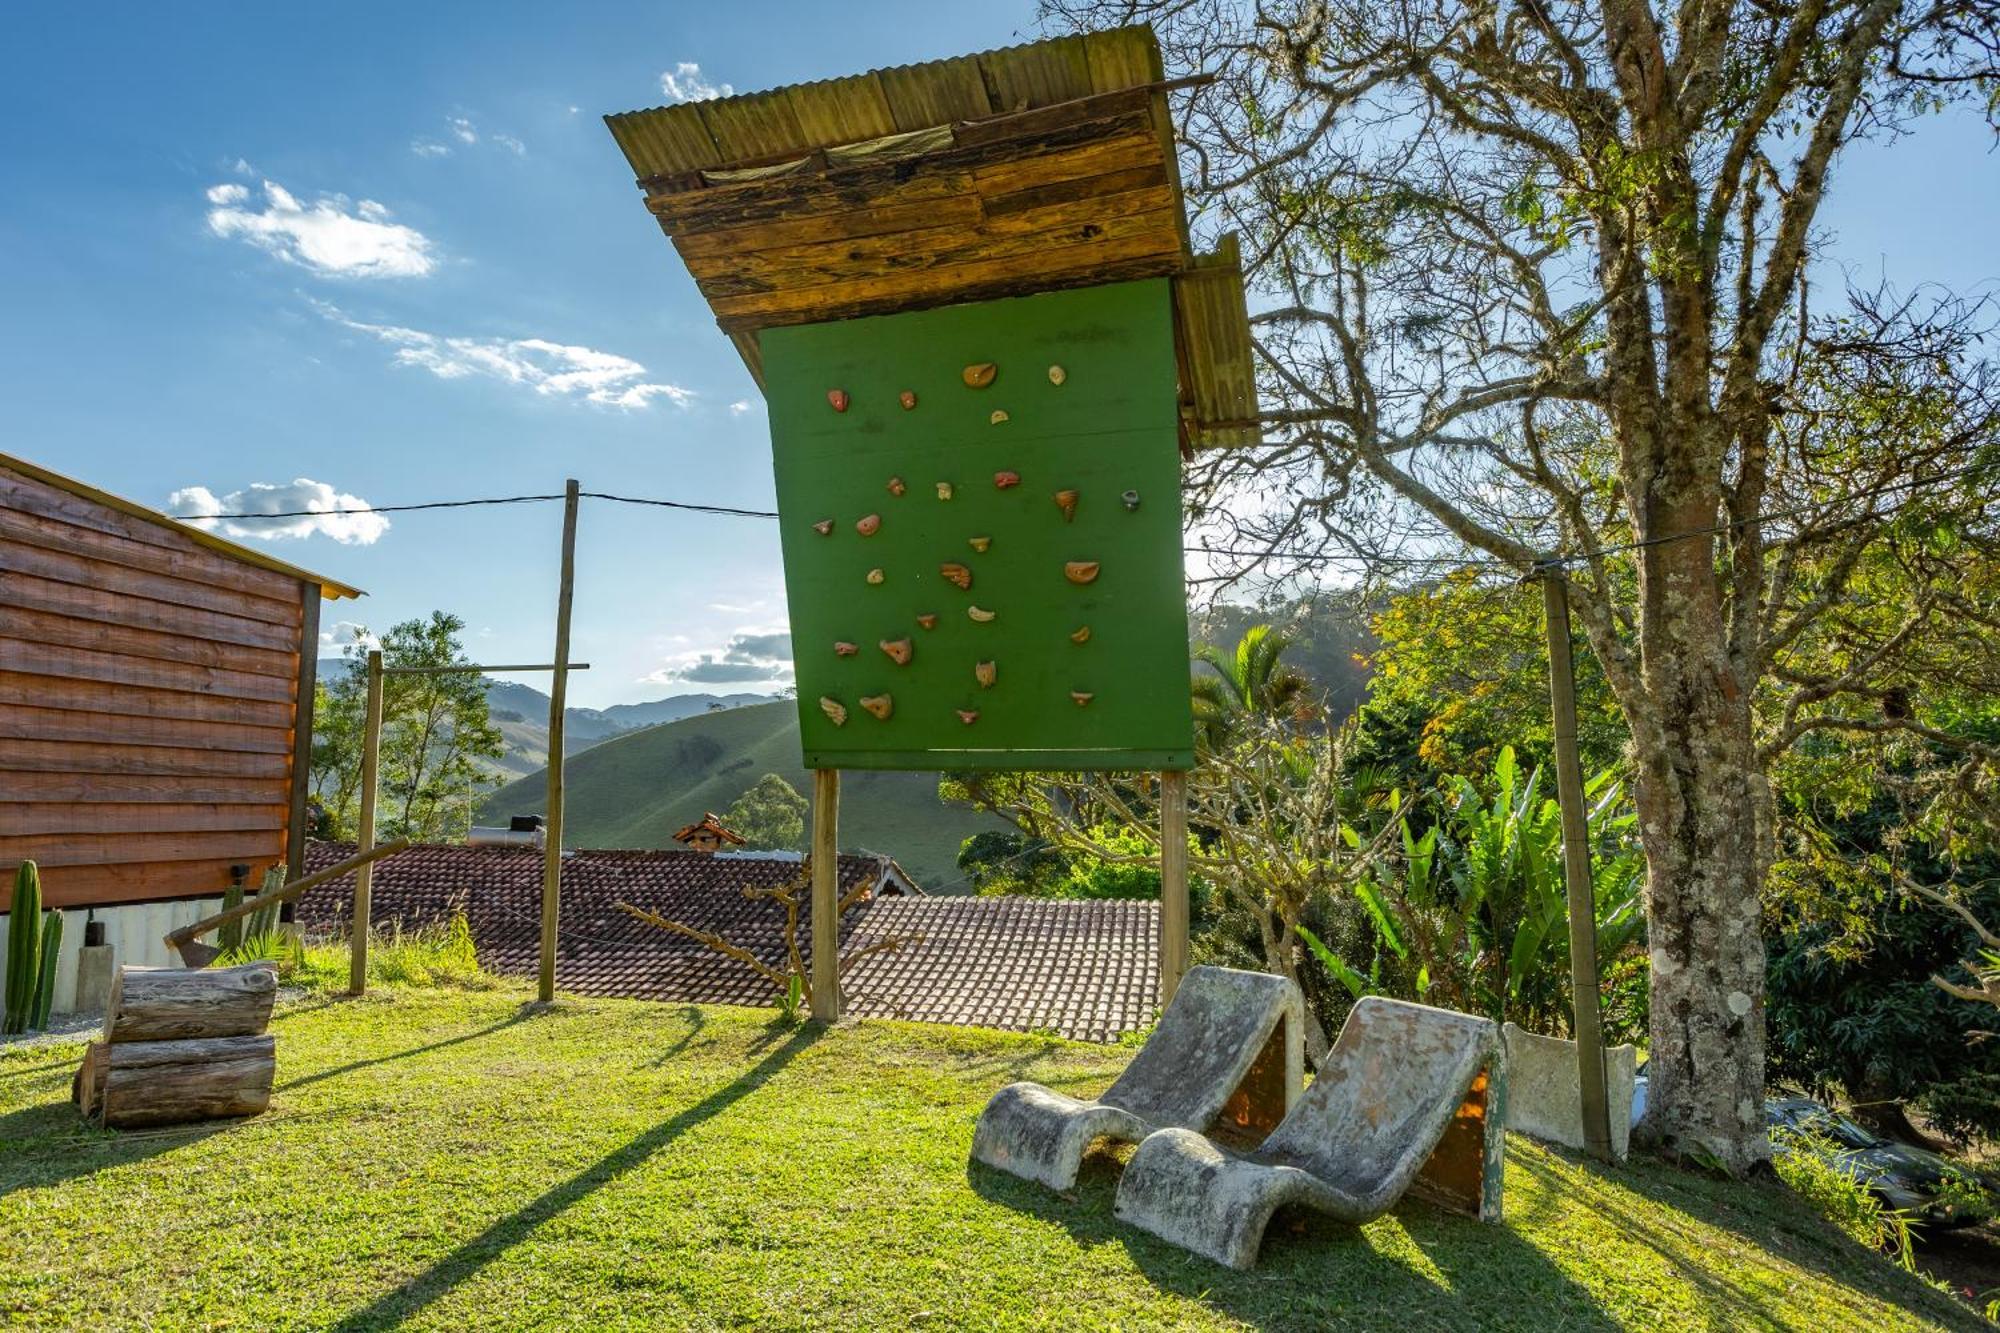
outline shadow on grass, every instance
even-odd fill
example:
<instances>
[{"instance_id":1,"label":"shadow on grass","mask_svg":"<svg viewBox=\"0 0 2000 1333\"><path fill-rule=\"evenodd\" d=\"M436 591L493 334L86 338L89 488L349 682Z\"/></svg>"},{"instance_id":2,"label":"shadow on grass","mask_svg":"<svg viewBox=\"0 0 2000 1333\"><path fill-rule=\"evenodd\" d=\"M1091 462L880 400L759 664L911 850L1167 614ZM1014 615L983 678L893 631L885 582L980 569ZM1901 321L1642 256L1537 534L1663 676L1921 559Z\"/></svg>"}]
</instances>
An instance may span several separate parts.
<instances>
[{"instance_id":1,"label":"shadow on grass","mask_svg":"<svg viewBox=\"0 0 2000 1333\"><path fill-rule=\"evenodd\" d=\"M675 1011L674 1017L687 1024L687 1030L649 1062L650 1067L659 1068L680 1055L703 1030L708 1023L705 1014L699 1006L688 1003Z\"/></svg>"},{"instance_id":2,"label":"shadow on grass","mask_svg":"<svg viewBox=\"0 0 2000 1333\"><path fill-rule=\"evenodd\" d=\"M130 1131L104 1130L88 1125L68 1099L24 1107L0 1118L0 1190L0 1199L23 1190L53 1186L104 1170L134 1163L186 1146L241 1122L230 1120Z\"/></svg>"},{"instance_id":3,"label":"shadow on grass","mask_svg":"<svg viewBox=\"0 0 2000 1333\"><path fill-rule=\"evenodd\" d=\"M1775 1179L1751 1184L1708 1177L1638 1155L1623 1169L1610 1174L1564 1149L1545 1145L1546 1159L1509 1154L1508 1171L1531 1175L1542 1185L1544 1197L1565 1197L1621 1234L1658 1252L1717 1309L1752 1322L1778 1322L1779 1314L1760 1303L1762 1298L1729 1281L1727 1268L1701 1249L1699 1240L1662 1224L1675 1217L1728 1232L1746 1244L1869 1298L1972 1327L1986 1326L1963 1307L1840 1231ZM1629 1192L1653 1206L1650 1214L1633 1207Z\"/></svg>"},{"instance_id":4,"label":"shadow on grass","mask_svg":"<svg viewBox=\"0 0 2000 1333\"><path fill-rule=\"evenodd\" d=\"M1118 1221L1112 1209L1122 1156L1099 1150L1087 1155L1070 1198L978 1164L968 1166L968 1182L983 1198L1062 1227L1082 1246L1118 1244L1154 1286L1261 1328L1338 1327L1485 1327L1512 1315L1532 1325L1594 1331L1620 1328L1592 1296L1509 1226L1475 1223L1412 1200L1399 1205L1388 1222L1403 1229L1417 1253L1396 1253L1369 1233L1306 1210L1283 1209L1272 1219L1255 1270L1238 1273Z\"/></svg>"},{"instance_id":5,"label":"shadow on grass","mask_svg":"<svg viewBox=\"0 0 2000 1333\"><path fill-rule=\"evenodd\" d=\"M275 1088L274 1092L291 1091L367 1068L386 1064L450 1048L494 1034L530 1018L536 1017L540 1011L531 1003L523 1003L509 1016L482 1029L399 1051L356 1061L292 1080Z\"/></svg>"},{"instance_id":6,"label":"shadow on grass","mask_svg":"<svg viewBox=\"0 0 2000 1333\"><path fill-rule=\"evenodd\" d=\"M522 1241L597 1190L609 1185L687 1132L718 1115L765 1084L822 1034L816 1025L793 1027L790 1036L734 1081L630 1141L492 1225L431 1266L332 1326L336 1333L396 1327L442 1299Z\"/></svg>"}]
</instances>

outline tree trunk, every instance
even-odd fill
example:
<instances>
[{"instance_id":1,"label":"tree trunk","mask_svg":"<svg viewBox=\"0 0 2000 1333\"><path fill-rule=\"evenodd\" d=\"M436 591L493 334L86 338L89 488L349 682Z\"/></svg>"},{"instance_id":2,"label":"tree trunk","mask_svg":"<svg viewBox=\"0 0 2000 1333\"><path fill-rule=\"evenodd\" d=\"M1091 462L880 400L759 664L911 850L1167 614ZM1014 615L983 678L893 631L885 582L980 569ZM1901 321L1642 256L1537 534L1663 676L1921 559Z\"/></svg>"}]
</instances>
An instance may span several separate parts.
<instances>
[{"instance_id":1,"label":"tree trunk","mask_svg":"<svg viewBox=\"0 0 2000 1333\"><path fill-rule=\"evenodd\" d=\"M277 991L276 967L266 961L229 968L195 969L122 967L114 980L107 1007L105 1039L112 1043L227 1037L261 1033L268 1023Z\"/></svg>"},{"instance_id":2,"label":"tree trunk","mask_svg":"<svg viewBox=\"0 0 2000 1333\"><path fill-rule=\"evenodd\" d=\"M75 1095L82 1114L109 1128L128 1128L257 1115L268 1108L275 1072L275 1039L267 1034L183 1040L91 1044L76 1082Z\"/></svg>"},{"instance_id":3,"label":"tree trunk","mask_svg":"<svg viewBox=\"0 0 2000 1333\"><path fill-rule=\"evenodd\" d=\"M1730 660L1711 541L1685 539L1649 548L1642 556L1641 665L1654 725L1634 728L1639 771L1635 789L1646 861L1651 973L1649 1091L1645 1134L1653 1143L1741 1174L1770 1157L1763 1117L1765 1005L1761 899L1765 853L1761 814L1769 805L1755 751L1748 694ZM1658 531L1693 531L1715 510L1707 497L1657 514Z\"/></svg>"},{"instance_id":4,"label":"tree trunk","mask_svg":"<svg viewBox=\"0 0 2000 1333\"><path fill-rule=\"evenodd\" d=\"M1267 968L1290 981L1299 991L1303 1001L1307 992L1298 973L1295 956L1288 942L1296 937L1296 931L1284 927L1282 920L1277 923L1283 935L1273 932L1271 918L1267 915L1260 923ZM1330 1050L1331 1043L1311 1004L1303 1002L1303 1044L1308 1062L1316 1069Z\"/></svg>"}]
</instances>

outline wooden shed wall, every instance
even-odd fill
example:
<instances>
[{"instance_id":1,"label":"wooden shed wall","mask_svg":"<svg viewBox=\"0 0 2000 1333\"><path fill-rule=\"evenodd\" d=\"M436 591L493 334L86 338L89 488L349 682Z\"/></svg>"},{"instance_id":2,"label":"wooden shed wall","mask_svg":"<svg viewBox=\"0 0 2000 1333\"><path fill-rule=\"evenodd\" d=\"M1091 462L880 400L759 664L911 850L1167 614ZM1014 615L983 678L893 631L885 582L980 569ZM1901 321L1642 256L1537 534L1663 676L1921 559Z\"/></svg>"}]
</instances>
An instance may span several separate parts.
<instances>
[{"instance_id":1,"label":"wooden shed wall","mask_svg":"<svg viewBox=\"0 0 2000 1333\"><path fill-rule=\"evenodd\" d=\"M267 867L285 861L296 796L293 761L302 685L308 691L318 620L319 585L231 559L178 533L0 465L0 872L0 904L11 895L12 869L24 858L38 861L49 906L78 906L212 895L228 885L231 864L250 865L252 887Z\"/></svg>"}]
</instances>

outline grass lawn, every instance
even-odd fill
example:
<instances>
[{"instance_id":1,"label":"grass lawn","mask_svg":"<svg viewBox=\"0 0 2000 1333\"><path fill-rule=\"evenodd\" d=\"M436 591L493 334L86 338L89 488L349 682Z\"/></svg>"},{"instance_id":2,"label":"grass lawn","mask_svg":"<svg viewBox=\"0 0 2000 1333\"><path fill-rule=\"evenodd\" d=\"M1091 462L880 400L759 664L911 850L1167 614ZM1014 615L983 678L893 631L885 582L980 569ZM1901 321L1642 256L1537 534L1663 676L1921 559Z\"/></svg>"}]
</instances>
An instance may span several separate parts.
<instances>
[{"instance_id":1,"label":"grass lawn","mask_svg":"<svg viewBox=\"0 0 2000 1333\"><path fill-rule=\"evenodd\" d=\"M1844 1240L1777 1186L1733 1186L1647 1164L1603 1171L1518 1139L1509 1144L1506 1224L1484 1227L1412 1202L1362 1230L1279 1218L1257 1271L1238 1275L1122 1227L1111 1217L1116 1161L1095 1156L1072 1200L966 1163L974 1119L988 1094L1022 1076L1085 1095L1103 1087L1130 1052L977 1030L873 1022L829 1031L781 1026L768 1012L594 1000L533 1013L514 990L382 990L361 1001L312 997L279 1013L279 1087L270 1114L230 1126L119 1135L83 1129L66 1102L76 1046L0 1053L0 1321L69 1328L1028 1328L1734 1328L1859 1329L1984 1326L1965 1310Z\"/></svg>"}]
</instances>

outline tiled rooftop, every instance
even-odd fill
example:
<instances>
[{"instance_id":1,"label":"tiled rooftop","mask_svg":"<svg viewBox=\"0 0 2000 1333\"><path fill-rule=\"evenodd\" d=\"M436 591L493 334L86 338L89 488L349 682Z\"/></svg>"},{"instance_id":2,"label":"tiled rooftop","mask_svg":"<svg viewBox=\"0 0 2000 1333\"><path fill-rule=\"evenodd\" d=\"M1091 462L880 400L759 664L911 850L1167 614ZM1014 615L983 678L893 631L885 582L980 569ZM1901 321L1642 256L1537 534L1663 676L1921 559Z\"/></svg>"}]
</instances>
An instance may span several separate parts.
<instances>
[{"instance_id":1,"label":"tiled rooftop","mask_svg":"<svg viewBox=\"0 0 2000 1333\"><path fill-rule=\"evenodd\" d=\"M857 1015L986 1026L1106 1041L1151 1022L1157 989L1156 903L882 895L850 908L841 925L844 953L890 937L905 940L901 947L859 959L843 980L849 1011ZM783 967L783 909L772 900L744 898L743 885L773 886L798 873L798 860L689 851L576 851L564 859L557 971L558 986L578 993L700 1003L771 1004L771 987L754 970L693 940L636 921L616 907L621 900L720 936L774 966ZM542 853L535 848L420 845L376 864L370 912L376 927L432 925L464 912L483 966L507 974L533 974L538 964ZM307 894L299 901L298 923L310 933L342 931L352 909L350 876ZM871 856L840 857L843 895L888 864ZM351 844L311 843L308 870L333 864L353 852ZM808 908L801 913L800 948L810 945Z\"/></svg>"}]
</instances>

